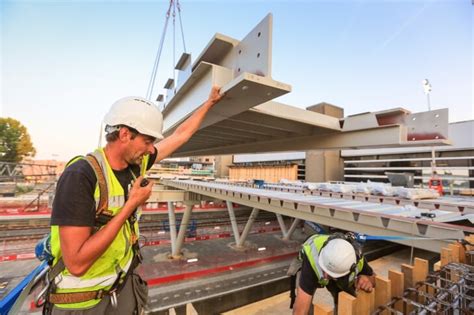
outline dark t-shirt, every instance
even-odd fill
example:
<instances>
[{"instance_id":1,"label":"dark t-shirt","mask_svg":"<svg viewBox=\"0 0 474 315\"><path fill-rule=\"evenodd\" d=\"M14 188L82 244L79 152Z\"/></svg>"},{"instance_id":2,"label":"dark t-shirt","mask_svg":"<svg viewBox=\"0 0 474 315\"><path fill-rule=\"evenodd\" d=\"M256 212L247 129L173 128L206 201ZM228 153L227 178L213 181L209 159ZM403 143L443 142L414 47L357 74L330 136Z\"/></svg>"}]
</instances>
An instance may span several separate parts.
<instances>
[{"instance_id":1,"label":"dark t-shirt","mask_svg":"<svg viewBox=\"0 0 474 315\"><path fill-rule=\"evenodd\" d=\"M319 284L318 279L306 255L302 255L303 257L300 277L299 284L300 288L306 293L310 295L314 295L316 288L322 288L323 286ZM364 257L364 264L363 268L359 274L361 275L365 275L369 276L373 275L373 271ZM348 281L349 275L338 279L336 281L332 280L338 284L338 286L343 288L348 287Z\"/></svg>"},{"instance_id":2,"label":"dark t-shirt","mask_svg":"<svg viewBox=\"0 0 474 315\"><path fill-rule=\"evenodd\" d=\"M85 159L80 159L65 169L57 184L55 197L53 202L53 206L51 218L51 225L66 226L88 226L93 227L95 223L96 201L95 203L94 194L97 182L96 176L91 166ZM114 173L124 190L126 200L129 186L133 179L132 171L138 178L141 168L137 165L129 165L126 169L118 171L114 170ZM151 168L155 161L157 156L156 147L154 154L150 155L147 170Z\"/></svg>"}]
</instances>

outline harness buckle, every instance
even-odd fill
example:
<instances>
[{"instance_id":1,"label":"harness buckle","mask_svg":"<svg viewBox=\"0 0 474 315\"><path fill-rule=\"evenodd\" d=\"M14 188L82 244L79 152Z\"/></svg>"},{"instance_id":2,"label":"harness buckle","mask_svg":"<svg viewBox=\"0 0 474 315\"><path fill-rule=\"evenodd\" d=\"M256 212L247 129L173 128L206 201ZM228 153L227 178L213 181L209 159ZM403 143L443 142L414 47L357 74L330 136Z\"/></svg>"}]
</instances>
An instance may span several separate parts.
<instances>
[{"instance_id":1,"label":"harness buckle","mask_svg":"<svg viewBox=\"0 0 474 315\"><path fill-rule=\"evenodd\" d=\"M97 290L97 294L95 299L102 299L104 296L104 290L102 289L98 291Z\"/></svg>"},{"instance_id":2,"label":"harness buckle","mask_svg":"<svg viewBox=\"0 0 474 315\"><path fill-rule=\"evenodd\" d=\"M111 304L114 308L117 308L118 304L117 296L116 291L117 290L112 290L114 291L109 292L110 296Z\"/></svg>"},{"instance_id":3,"label":"harness buckle","mask_svg":"<svg viewBox=\"0 0 474 315\"><path fill-rule=\"evenodd\" d=\"M138 238L136 234L135 233L131 233L131 238L130 240L132 245L134 245L138 240Z\"/></svg>"},{"instance_id":4,"label":"harness buckle","mask_svg":"<svg viewBox=\"0 0 474 315\"><path fill-rule=\"evenodd\" d=\"M45 286L36 297L34 300L35 305L36 307L40 307L44 305L46 301L45 297L50 287L51 282L49 277L47 273L45 275L45 282L46 282Z\"/></svg>"},{"instance_id":5,"label":"harness buckle","mask_svg":"<svg viewBox=\"0 0 474 315\"><path fill-rule=\"evenodd\" d=\"M111 305L115 308L117 308L118 304L117 295L117 291L120 283L122 279L121 279L123 272L121 269L119 273L118 272L117 278L113 284L109 292L107 293L110 295Z\"/></svg>"}]
</instances>

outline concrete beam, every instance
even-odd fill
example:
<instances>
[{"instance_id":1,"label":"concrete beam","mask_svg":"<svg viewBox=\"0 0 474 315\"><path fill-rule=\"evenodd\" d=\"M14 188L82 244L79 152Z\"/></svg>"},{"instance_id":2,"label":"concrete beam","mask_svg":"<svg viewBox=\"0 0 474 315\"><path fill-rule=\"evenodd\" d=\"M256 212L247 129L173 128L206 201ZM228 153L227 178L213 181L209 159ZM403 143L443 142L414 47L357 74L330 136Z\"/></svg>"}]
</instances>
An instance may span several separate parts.
<instances>
[{"instance_id":1,"label":"concrete beam","mask_svg":"<svg viewBox=\"0 0 474 315\"><path fill-rule=\"evenodd\" d=\"M405 127L397 125L381 127L375 129L351 131L342 133L342 132L327 134L288 137L283 139L279 138L265 141L230 145L200 148L192 147L192 143L184 145L174 156L211 155L266 152L287 151L322 150L341 149L358 149L363 148L386 147L413 146L428 146L449 144L449 141L443 140L407 141L407 131Z\"/></svg>"},{"instance_id":2,"label":"concrete beam","mask_svg":"<svg viewBox=\"0 0 474 315\"><path fill-rule=\"evenodd\" d=\"M205 183L189 181L165 181L168 185L206 195L218 199L226 200L228 204L232 202L247 206L288 216L350 231L361 232L371 235L404 236L417 237L421 239L398 240L394 242L439 253L443 247L447 247L451 243L449 239L460 239L464 237L464 233L474 233L474 228L403 217L370 211L356 210L336 205L320 204L311 201L312 196L307 196L255 189L251 188L225 185L213 183Z\"/></svg>"},{"instance_id":3,"label":"concrete beam","mask_svg":"<svg viewBox=\"0 0 474 315\"><path fill-rule=\"evenodd\" d=\"M192 71L188 78L176 91L169 101L164 106L163 112L164 118L164 135L166 136L172 133L178 125L193 113L207 98L212 86L217 85L221 87L221 92L226 94L219 103L212 107L199 127L201 129L247 110L252 107L263 103L289 92L292 87L282 82L274 81L271 76L272 15L268 14L241 42L217 33L191 68ZM186 72L187 68L182 70Z\"/></svg>"}]
</instances>

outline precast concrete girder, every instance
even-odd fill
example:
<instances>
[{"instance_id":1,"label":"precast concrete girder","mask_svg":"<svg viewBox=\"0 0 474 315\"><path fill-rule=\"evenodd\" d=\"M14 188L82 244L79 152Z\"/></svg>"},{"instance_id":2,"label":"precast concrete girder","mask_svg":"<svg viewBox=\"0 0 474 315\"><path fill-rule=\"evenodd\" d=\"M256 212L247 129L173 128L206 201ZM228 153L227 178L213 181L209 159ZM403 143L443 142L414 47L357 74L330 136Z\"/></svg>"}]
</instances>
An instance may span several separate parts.
<instances>
[{"instance_id":1,"label":"precast concrete girder","mask_svg":"<svg viewBox=\"0 0 474 315\"><path fill-rule=\"evenodd\" d=\"M167 97L159 97L163 107L165 137L170 134L205 101L212 86L219 85L225 96L209 111L196 134L172 156L210 155L303 150L315 150L334 149L437 145L448 144L448 114L447 109L412 114L407 110L399 108L375 112L352 115L341 119L291 106L269 101L292 90L289 85L271 79L272 33L272 15L268 14L246 37L240 41L221 34L216 34L193 64L189 54L184 54L175 67L179 72L177 85L174 80L169 80L165 86L168 91ZM236 130L241 132L226 132L222 128ZM253 137L252 132L260 135Z\"/></svg>"},{"instance_id":2,"label":"precast concrete girder","mask_svg":"<svg viewBox=\"0 0 474 315\"><path fill-rule=\"evenodd\" d=\"M240 123L252 126L262 126L274 130L285 132L290 132L291 134L302 135L306 135L311 134L312 130L313 130L311 125L303 124L291 120L273 116L265 114L252 109L248 111L235 116L228 119L229 121L234 122Z\"/></svg>"},{"instance_id":3,"label":"precast concrete girder","mask_svg":"<svg viewBox=\"0 0 474 315\"><path fill-rule=\"evenodd\" d=\"M272 14L268 14L241 42L217 33L193 65L189 64L178 68L181 72L189 74L185 81L174 89L168 89L168 97L163 109L164 121L164 135L166 136L172 133L179 124L193 113L207 98L212 86L221 86L221 92L226 94L217 105L212 107L201 124L200 129L204 128L230 117L245 111L252 107L268 101L291 91L290 85L275 81L271 77Z\"/></svg>"},{"instance_id":4,"label":"precast concrete girder","mask_svg":"<svg viewBox=\"0 0 474 315\"><path fill-rule=\"evenodd\" d=\"M261 136L267 136L270 134L276 137L286 137L291 135L291 132L287 131L283 131L277 130L272 128L259 125L251 124L245 124L245 121L235 122L229 119L225 121L218 123L212 126L214 127L227 129L234 132L239 132L237 133L243 132L250 135Z\"/></svg>"},{"instance_id":5,"label":"precast concrete girder","mask_svg":"<svg viewBox=\"0 0 474 315\"><path fill-rule=\"evenodd\" d=\"M197 202L205 200L209 200L209 198L205 197L204 200L202 195L198 195L188 191L173 189L167 189L162 185L154 185L153 188L152 193L150 197L147 201L147 203L160 202Z\"/></svg>"},{"instance_id":6,"label":"precast concrete girder","mask_svg":"<svg viewBox=\"0 0 474 315\"><path fill-rule=\"evenodd\" d=\"M209 144L205 145L194 143L192 139L177 151L173 156L208 155L233 154L284 151L313 150L386 147L446 145L450 143L447 137L448 109L443 109L427 112L408 114L405 110L398 109L372 113L367 113L348 117L342 120L336 118L274 102L268 102L229 118L218 124L225 125L228 121L234 129L238 128L250 131L254 129L261 133L266 133L268 138L245 141L237 138L239 134L226 136L222 135L222 139L227 138L226 143L221 145ZM213 126L209 126L201 131L214 133Z\"/></svg>"},{"instance_id":7,"label":"precast concrete girder","mask_svg":"<svg viewBox=\"0 0 474 315\"><path fill-rule=\"evenodd\" d=\"M340 132L328 134L301 136L295 136L251 143L231 144L223 146L207 146L197 150L197 146L191 146L192 142L184 146L173 156L208 155L235 154L262 152L291 151L318 150L346 149L351 148L358 149L362 148L385 147L412 146L430 146L444 144L448 144L448 140L406 141L407 129L403 126L395 125L372 129L347 132ZM193 150L186 150L189 148L193 148Z\"/></svg>"},{"instance_id":8,"label":"precast concrete girder","mask_svg":"<svg viewBox=\"0 0 474 315\"><path fill-rule=\"evenodd\" d=\"M202 130L199 132L199 136L206 137L213 139L228 141L229 136L232 136L235 141L242 141L257 140L257 138L253 136L248 136L237 133L233 133L228 131L222 131L222 129L216 128L212 128L212 130Z\"/></svg>"},{"instance_id":9,"label":"precast concrete girder","mask_svg":"<svg viewBox=\"0 0 474 315\"><path fill-rule=\"evenodd\" d=\"M420 248L439 253L443 247L447 247L454 239L463 239L465 234L474 234L474 228L450 224L434 222L429 220L412 218L377 212L367 205L368 210L356 209L350 209L347 203L336 202L319 197L251 188L212 183L196 182L188 180L181 181L173 180L165 180L167 185L191 191L218 199L225 200L229 203L236 203L251 207L321 224L342 229L371 235L416 237L413 239L401 239L394 242L405 245Z\"/></svg>"},{"instance_id":10,"label":"precast concrete girder","mask_svg":"<svg viewBox=\"0 0 474 315\"><path fill-rule=\"evenodd\" d=\"M187 200L187 192L182 190L165 190L167 189L159 190L155 190L154 187L151 195L147 202L172 202L183 201Z\"/></svg>"},{"instance_id":11,"label":"precast concrete girder","mask_svg":"<svg viewBox=\"0 0 474 315\"><path fill-rule=\"evenodd\" d=\"M219 139L207 137L207 136L196 133L193 137L198 141L191 143L193 144L197 143L202 144L202 143L209 144L215 143L220 145L227 144L228 144L228 140L226 139Z\"/></svg>"},{"instance_id":12,"label":"precast concrete girder","mask_svg":"<svg viewBox=\"0 0 474 315\"><path fill-rule=\"evenodd\" d=\"M340 122L338 118L306 110L277 102L271 101L262 104L251 109L250 111L263 115L292 121L297 123L328 130L339 131L341 130Z\"/></svg>"},{"instance_id":13,"label":"precast concrete girder","mask_svg":"<svg viewBox=\"0 0 474 315\"><path fill-rule=\"evenodd\" d=\"M406 137L406 141L441 140L448 140L448 127L449 123L448 116L448 109L441 109L430 111L417 113L413 113L401 108L395 108L397 109L354 115L347 117L341 120L342 132L349 131L376 128L381 126L398 125L405 126L407 131Z\"/></svg>"},{"instance_id":14,"label":"precast concrete girder","mask_svg":"<svg viewBox=\"0 0 474 315\"><path fill-rule=\"evenodd\" d=\"M226 126L218 126L214 125L213 127L208 129L209 130L203 130L199 131L199 134L204 136L208 134L213 135L222 135L227 137L231 136L236 139L251 140L255 141L268 139L272 137L265 135L259 135L255 133L247 131L241 131L243 130L237 131L236 130L229 128L224 127Z\"/></svg>"},{"instance_id":15,"label":"precast concrete girder","mask_svg":"<svg viewBox=\"0 0 474 315\"><path fill-rule=\"evenodd\" d=\"M330 198L338 198L348 200L362 201L376 203L401 206L413 206L425 210L440 210L449 211L462 214L474 214L474 203L464 199L457 200L435 199L405 199L401 197L384 196L372 195L360 193L343 193L304 188L302 184L293 184L289 185L275 184L265 184L264 189L294 193L299 193L307 195L312 195Z\"/></svg>"}]
</instances>

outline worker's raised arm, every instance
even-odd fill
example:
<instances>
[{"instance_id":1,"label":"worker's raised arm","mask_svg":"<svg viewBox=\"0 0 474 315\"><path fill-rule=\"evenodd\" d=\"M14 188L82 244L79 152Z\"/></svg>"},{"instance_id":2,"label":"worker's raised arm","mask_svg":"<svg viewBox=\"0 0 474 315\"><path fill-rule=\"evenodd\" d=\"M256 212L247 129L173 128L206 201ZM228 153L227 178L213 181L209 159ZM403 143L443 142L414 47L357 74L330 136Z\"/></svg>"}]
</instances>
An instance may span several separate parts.
<instances>
[{"instance_id":1,"label":"worker's raised arm","mask_svg":"<svg viewBox=\"0 0 474 315\"><path fill-rule=\"evenodd\" d=\"M158 155L156 161L159 161L167 157L184 144L185 144L198 129L208 112L222 97L219 87L214 86L211 90L209 97L191 116L178 126L178 128L168 137L161 141L157 145Z\"/></svg>"}]
</instances>

